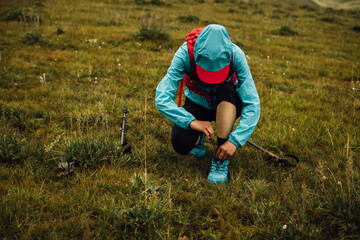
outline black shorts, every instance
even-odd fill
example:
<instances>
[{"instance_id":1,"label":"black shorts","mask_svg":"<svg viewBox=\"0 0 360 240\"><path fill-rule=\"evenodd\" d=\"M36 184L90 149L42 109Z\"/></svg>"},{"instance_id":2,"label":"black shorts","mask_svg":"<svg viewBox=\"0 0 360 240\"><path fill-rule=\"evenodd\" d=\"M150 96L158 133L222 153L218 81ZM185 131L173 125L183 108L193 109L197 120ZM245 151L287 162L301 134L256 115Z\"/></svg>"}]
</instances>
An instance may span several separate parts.
<instances>
[{"instance_id":1,"label":"black shorts","mask_svg":"<svg viewBox=\"0 0 360 240\"><path fill-rule=\"evenodd\" d=\"M195 147L196 143L200 135L202 133L191 129L185 129L178 126L174 124L172 131L172 136L171 138L173 147L176 152L182 155L186 155ZM242 107L242 102L237 94L235 85L230 82L225 82L218 85L216 96L216 106L223 101L230 102L236 106L236 119L241 115ZM192 101L188 98L186 98L183 108L189 112L198 120L211 122L216 120L216 109L210 110Z\"/></svg>"}]
</instances>

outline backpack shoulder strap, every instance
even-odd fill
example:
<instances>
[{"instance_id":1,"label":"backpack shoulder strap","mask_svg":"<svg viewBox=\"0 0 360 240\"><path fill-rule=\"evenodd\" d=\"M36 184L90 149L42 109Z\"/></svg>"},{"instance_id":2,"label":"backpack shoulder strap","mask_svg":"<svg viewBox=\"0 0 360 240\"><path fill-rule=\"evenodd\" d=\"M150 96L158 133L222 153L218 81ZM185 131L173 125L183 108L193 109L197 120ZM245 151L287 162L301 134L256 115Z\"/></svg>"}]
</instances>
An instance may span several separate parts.
<instances>
[{"instance_id":1,"label":"backpack shoulder strap","mask_svg":"<svg viewBox=\"0 0 360 240\"><path fill-rule=\"evenodd\" d=\"M186 39L190 61L191 66L190 75L191 77L197 76L196 73L196 67L194 57L194 47L196 40L200 33L204 28L196 28L186 35Z\"/></svg>"},{"instance_id":2,"label":"backpack shoulder strap","mask_svg":"<svg viewBox=\"0 0 360 240\"><path fill-rule=\"evenodd\" d=\"M196 40L200 33L204 28L196 28L186 35L186 39L188 51L188 53L190 61L190 72L189 76L193 76L191 77L193 78L197 76L196 71L196 67L194 57L194 47ZM181 79L179 92L178 107L182 106L181 105L181 101L183 89L183 84L185 83L186 85L187 77L186 75L182 81Z\"/></svg>"}]
</instances>

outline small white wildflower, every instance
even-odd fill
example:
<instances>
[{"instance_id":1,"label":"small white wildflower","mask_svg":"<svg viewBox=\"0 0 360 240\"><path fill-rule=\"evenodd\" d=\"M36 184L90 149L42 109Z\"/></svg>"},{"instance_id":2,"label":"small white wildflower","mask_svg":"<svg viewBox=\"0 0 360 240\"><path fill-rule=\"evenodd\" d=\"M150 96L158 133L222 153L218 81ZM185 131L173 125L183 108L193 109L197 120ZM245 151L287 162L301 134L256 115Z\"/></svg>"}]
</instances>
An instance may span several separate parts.
<instances>
[{"instance_id":1,"label":"small white wildflower","mask_svg":"<svg viewBox=\"0 0 360 240\"><path fill-rule=\"evenodd\" d=\"M95 84L97 84L97 81L94 81Z\"/></svg>"},{"instance_id":2,"label":"small white wildflower","mask_svg":"<svg viewBox=\"0 0 360 240\"><path fill-rule=\"evenodd\" d=\"M285 230L287 229L287 225L285 225L287 224L283 225L282 229L283 227L283 230Z\"/></svg>"},{"instance_id":3,"label":"small white wildflower","mask_svg":"<svg viewBox=\"0 0 360 240\"><path fill-rule=\"evenodd\" d=\"M326 180L327 178L324 174L322 177L323 180Z\"/></svg>"},{"instance_id":4,"label":"small white wildflower","mask_svg":"<svg viewBox=\"0 0 360 240\"><path fill-rule=\"evenodd\" d=\"M19 84L15 83L13 84L16 86Z\"/></svg>"},{"instance_id":5,"label":"small white wildflower","mask_svg":"<svg viewBox=\"0 0 360 240\"><path fill-rule=\"evenodd\" d=\"M59 59L54 59L54 61L57 61Z\"/></svg>"},{"instance_id":6,"label":"small white wildflower","mask_svg":"<svg viewBox=\"0 0 360 240\"><path fill-rule=\"evenodd\" d=\"M145 62L145 66L146 65L149 63Z\"/></svg>"},{"instance_id":7,"label":"small white wildflower","mask_svg":"<svg viewBox=\"0 0 360 240\"><path fill-rule=\"evenodd\" d=\"M274 72L271 73L274 74Z\"/></svg>"},{"instance_id":8,"label":"small white wildflower","mask_svg":"<svg viewBox=\"0 0 360 240\"><path fill-rule=\"evenodd\" d=\"M54 140L55 141L52 141L49 145L45 146L45 151L46 153L50 151L60 140L63 135L64 134L61 134L57 136Z\"/></svg>"},{"instance_id":9,"label":"small white wildflower","mask_svg":"<svg viewBox=\"0 0 360 240\"><path fill-rule=\"evenodd\" d=\"M125 70L125 73L127 73L127 70Z\"/></svg>"},{"instance_id":10,"label":"small white wildflower","mask_svg":"<svg viewBox=\"0 0 360 240\"><path fill-rule=\"evenodd\" d=\"M44 73L43 72L43 76L39 76L40 81L41 85L47 84L46 83L46 74Z\"/></svg>"},{"instance_id":11,"label":"small white wildflower","mask_svg":"<svg viewBox=\"0 0 360 240\"><path fill-rule=\"evenodd\" d=\"M97 80L97 77L95 77L95 80Z\"/></svg>"},{"instance_id":12,"label":"small white wildflower","mask_svg":"<svg viewBox=\"0 0 360 240\"><path fill-rule=\"evenodd\" d=\"M98 46L99 50L101 47L102 46Z\"/></svg>"},{"instance_id":13,"label":"small white wildflower","mask_svg":"<svg viewBox=\"0 0 360 240\"><path fill-rule=\"evenodd\" d=\"M268 42L271 40L268 38L267 41Z\"/></svg>"},{"instance_id":14,"label":"small white wildflower","mask_svg":"<svg viewBox=\"0 0 360 240\"><path fill-rule=\"evenodd\" d=\"M292 131L295 132L295 128L292 128Z\"/></svg>"},{"instance_id":15,"label":"small white wildflower","mask_svg":"<svg viewBox=\"0 0 360 240\"><path fill-rule=\"evenodd\" d=\"M106 42L102 42L102 45L106 44L104 43Z\"/></svg>"},{"instance_id":16,"label":"small white wildflower","mask_svg":"<svg viewBox=\"0 0 360 240\"><path fill-rule=\"evenodd\" d=\"M97 43L97 39L88 39L88 42L91 44L96 45Z\"/></svg>"},{"instance_id":17,"label":"small white wildflower","mask_svg":"<svg viewBox=\"0 0 360 240\"><path fill-rule=\"evenodd\" d=\"M268 62L270 58L270 57L271 56L267 56Z\"/></svg>"},{"instance_id":18,"label":"small white wildflower","mask_svg":"<svg viewBox=\"0 0 360 240\"><path fill-rule=\"evenodd\" d=\"M285 75L285 73L282 74Z\"/></svg>"},{"instance_id":19,"label":"small white wildflower","mask_svg":"<svg viewBox=\"0 0 360 240\"><path fill-rule=\"evenodd\" d=\"M117 59L117 62L121 61L119 60L121 59ZM120 65L121 65L121 64L120 63Z\"/></svg>"}]
</instances>

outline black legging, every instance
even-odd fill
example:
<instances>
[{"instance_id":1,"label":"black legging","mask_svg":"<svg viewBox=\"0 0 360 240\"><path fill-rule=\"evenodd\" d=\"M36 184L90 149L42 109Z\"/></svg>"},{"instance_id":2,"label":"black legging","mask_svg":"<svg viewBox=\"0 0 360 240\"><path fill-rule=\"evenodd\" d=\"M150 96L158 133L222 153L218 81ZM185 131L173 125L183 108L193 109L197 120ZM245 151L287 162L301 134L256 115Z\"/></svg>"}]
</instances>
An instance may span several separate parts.
<instances>
[{"instance_id":1,"label":"black legging","mask_svg":"<svg viewBox=\"0 0 360 240\"><path fill-rule=\"evenodd\" d=\"M174 124L172 131L172 136L171 138L173 147L176 152L182 155L186 155L195 147L196 143L200 136L201 132L190 129L185 129L178 126ZM242 103L236 91L236 88L234 84L230 82L224 82L218 85L216 95L216 106L223 101L230 102L236 106L236 119L241 115L242 107ZM206 108L201 106L187 98L185 99L184 109L191 113L197 120L206 121L216 121L216 109L210 110Z\"/></svg>"}]
</instances>

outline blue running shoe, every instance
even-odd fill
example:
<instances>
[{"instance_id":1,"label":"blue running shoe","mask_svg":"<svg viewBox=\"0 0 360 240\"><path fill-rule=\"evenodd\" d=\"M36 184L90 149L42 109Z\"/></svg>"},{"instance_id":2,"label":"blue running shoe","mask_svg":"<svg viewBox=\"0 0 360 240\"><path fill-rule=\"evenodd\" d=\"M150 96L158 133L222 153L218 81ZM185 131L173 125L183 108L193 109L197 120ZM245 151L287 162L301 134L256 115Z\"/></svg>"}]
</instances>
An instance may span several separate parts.
<instances>
[{"instance_id":1,"label":"blue running shoe","mask_svg":"<svg viewBox=\"0 0 360 240\"><path fill-rule=\"evenodd\" d=\"M194 156L192 157L200 158L204 157L206 153L205 140L205 134L202 133L200 137L201 137L197 145L190 151L189 155Z\"/></svg>"},{"instance_id":2,"label":"blue running shoe","mask_svg":"<svg viewBox=\"0 0 360 240\"><path fill-rule=\"evenodd\" d=\"M212 183L218 184L222 183L226 183L228 180L228 160L224 160L224 161L219 160L214 157L213 156L209 175L208 176L208 181Z\"/></svg>"}]
</instances>

